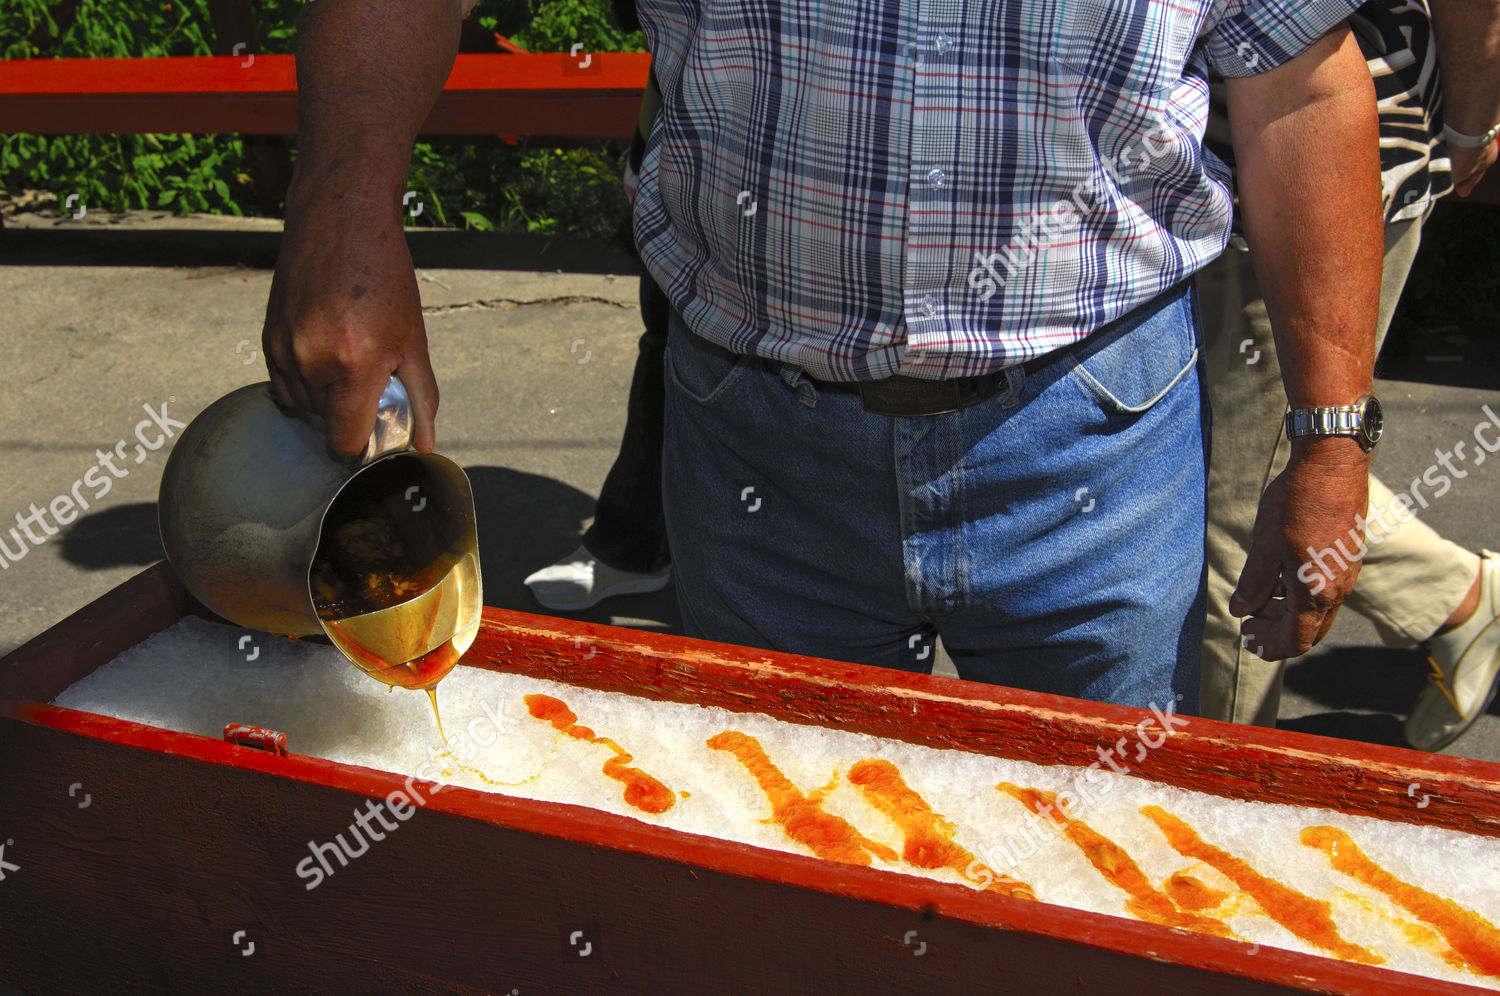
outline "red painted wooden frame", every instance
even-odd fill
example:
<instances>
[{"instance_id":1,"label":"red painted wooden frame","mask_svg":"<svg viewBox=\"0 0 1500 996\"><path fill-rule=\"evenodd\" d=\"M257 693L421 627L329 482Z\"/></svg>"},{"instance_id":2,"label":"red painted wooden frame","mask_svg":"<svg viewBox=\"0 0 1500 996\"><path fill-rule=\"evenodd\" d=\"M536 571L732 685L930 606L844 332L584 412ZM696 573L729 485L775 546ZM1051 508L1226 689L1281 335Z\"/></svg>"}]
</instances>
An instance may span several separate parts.
<instances>
[{"instance_id":1,"label":"red painted wooden frame","mask_svg":"<svg viewBox=\"0 0 1500 996\"><path fill-rule=\"evenodd\" d=\"M224 132L252 134L294 134L296 130L296 82L293 56L248 55L241 57L191 57L132 59L45 59L0 61L0 133L139 133ZM421 129L424 134L604 138L627 138L633 133L650 64L646 53L460 54L438 100Z\"/></svg>"},{"instance_id":2,"label":"red painted wooden frame","mask_svg":"<svg viewBox=\"0 0 1500 996\"><path fill-rule=\"evenodd\" d=\"M303 756L275 754L43 704L101 663L199 607L159 564L0 660L0 753L17 806L0 832L28 848L10 853L23 867L1 886L0 977L39 993L102 979L199 987L220 978L311 991L334 980L425 992L522 991L790 991L1031 991L1044 985L1079 992L1206 992L1475 993L1483 990L1265 947L1250 955L1243 944L1129 920L1016 900L881 870L854 867L676 832L581 807L533 802L459 788L443 789L400 830L312 894L289 874L306 840L327 840L347 823L351 797L381 798L404 783L398 775ZM694 702L1034 762L1084 764L1150 714L1140 710L486 608L482 630L464 663L659 699ZM1237 798L1304 804L1500 836L1500 765L1195 719L1142 764L1142 775L1177 786ZM609 965L565 968L557 924L603 929ZM203 939L249 923L276 957L242 962ZM107 976L62 957L68 943L97 945ZM100 793L87 816L65 797L75 781ZM507 932L501 949L471 922L475 916ZM1407 790L1416 781L1431 803L1419 810ZM117 901L133 906L102 922L97 914ZM108 831L75 828L108 816ZM931 949L913 958L912 937Z\"/></svg>"}]
</instances>

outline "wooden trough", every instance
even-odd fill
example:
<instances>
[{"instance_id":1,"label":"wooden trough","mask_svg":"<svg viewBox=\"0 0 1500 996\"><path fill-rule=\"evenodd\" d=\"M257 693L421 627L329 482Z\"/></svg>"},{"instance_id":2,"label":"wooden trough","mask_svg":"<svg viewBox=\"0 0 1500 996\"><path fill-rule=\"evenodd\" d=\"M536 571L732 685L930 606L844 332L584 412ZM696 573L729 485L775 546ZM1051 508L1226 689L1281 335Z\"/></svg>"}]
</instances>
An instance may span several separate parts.
<instances>
[{"instance_id":1,"label":"wooden trough","mask_svg":"<svg viewBox=\"0 0 1500 996\"><path fill-rule=\"evenodd\" d=\"M0 978L28 993L262 991L270 992L539 993L1067 992L1072 993L1473 993L1485 990L1002 896L883 870L848 866L659 828L612 814L452 787L435 794L381 844L314 893L291 871L311 841L349 823L350 808L402 788L405 776L254 746L159 729L46 704L77 679L188 614L206 614L160 564L99 599L0 661L0 755L5 771L0 821ZM694 703L1033 762L1086 765L1150 714L1132 709L486 608L480 635L463 663L645 697ZM1234 798L1301 804L1500 837L1500 765L1196 720L1157 750L1145 775L1163 783ZM1409 789L1416 782L1429 803L1418 807ZM585 639L593 653L583 665L576 648Z\"/></svg>"}]
</instances>

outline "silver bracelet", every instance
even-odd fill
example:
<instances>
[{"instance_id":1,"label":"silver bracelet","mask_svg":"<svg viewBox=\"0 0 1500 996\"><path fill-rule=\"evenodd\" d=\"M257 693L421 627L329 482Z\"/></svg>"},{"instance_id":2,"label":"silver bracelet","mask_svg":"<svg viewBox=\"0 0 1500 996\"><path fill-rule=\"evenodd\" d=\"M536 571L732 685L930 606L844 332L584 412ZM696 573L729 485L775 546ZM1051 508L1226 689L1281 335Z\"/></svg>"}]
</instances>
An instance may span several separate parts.
<instances>
[{"instance_id":1,"label":"silver bracelet","mask_svg":"<svg viewBox=\"0 0 1500 996\"><path fill-rule=\"evenodd\" d=\"M1484 148L1495 142L1500 135L1500 122L1483 135L1471 135L1458 131L1445 123L1443 131L1445 140L1451 145L1463 148Z\"/></svg>"}]
</instances>

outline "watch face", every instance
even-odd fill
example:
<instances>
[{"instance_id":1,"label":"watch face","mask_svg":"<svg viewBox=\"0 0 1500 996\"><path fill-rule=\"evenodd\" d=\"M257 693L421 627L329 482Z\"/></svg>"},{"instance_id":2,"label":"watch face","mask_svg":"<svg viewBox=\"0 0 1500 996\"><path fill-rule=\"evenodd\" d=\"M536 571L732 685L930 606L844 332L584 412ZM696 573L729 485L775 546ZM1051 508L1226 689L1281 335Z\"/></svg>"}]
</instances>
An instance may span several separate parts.
<instances>
[{"instance_id":1,"label":"watch face","mask_svg":"<svg viewBox=\"0 0 1500 996\"><path fill-rule=\"evenodd\" d=\"M1372 447L1380 440L1383 430L1383 412L1379 402L1374 396L1369 396L1366 400L1362 416L1362 432L1368 446Z\"/></svg>"}]
</instances>

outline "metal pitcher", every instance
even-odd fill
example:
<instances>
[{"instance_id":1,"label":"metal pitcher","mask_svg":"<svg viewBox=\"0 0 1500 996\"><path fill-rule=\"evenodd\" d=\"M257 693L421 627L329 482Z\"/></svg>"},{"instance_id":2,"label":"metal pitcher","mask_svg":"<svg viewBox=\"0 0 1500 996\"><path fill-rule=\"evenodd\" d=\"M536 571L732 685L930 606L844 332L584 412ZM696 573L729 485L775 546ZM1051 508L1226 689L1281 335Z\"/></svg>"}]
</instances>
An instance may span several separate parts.
<instances>
[{"instance_id":1,"label":"metal pitcher","mask_svg":"<svg viewBox=\"0 0 1500 996\"><path fill-rule=\"evenodd\" d=\"M359 459L345 457L326 446L321 418L278 405L267 382L239 388L205 408L179 437L163 473L158 508L161 540L174 571L197 600L228 621L253 629L288 635L324 634L358 666L386 684L429 689L451 670L477 634L482 604L475 507L471 485L463 470L446 457L410 451L411 414L404 385L393 375L382 397L376 428ZM363 541L366 558L387 557L397 569L372 573L363 591L340 564L352 560L346 548ZM356 531L369 521L381 528L361 539Z\"/></svg>"}]
</instances>

